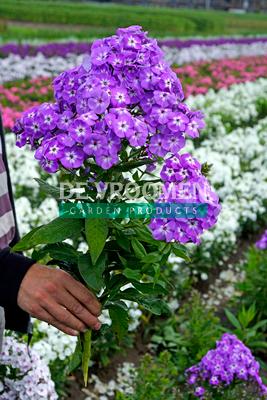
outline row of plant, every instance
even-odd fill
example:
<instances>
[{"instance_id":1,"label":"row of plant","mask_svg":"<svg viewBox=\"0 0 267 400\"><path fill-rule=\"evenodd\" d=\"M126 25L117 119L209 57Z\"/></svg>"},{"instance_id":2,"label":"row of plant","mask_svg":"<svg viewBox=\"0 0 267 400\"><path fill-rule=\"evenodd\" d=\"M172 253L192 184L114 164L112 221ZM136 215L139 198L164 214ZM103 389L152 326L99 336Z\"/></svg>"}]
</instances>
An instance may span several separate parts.
<instances>
[{"instance_id":1,"label":"row of plant","mask_svg":"<svg viewBox=\"0 0 267 400\"><path fill-rule=\"evenodd\" d=\"M186 97L191 95L204 94L211 88L216 91L222 88L226 88L234 84L236 84L253 81L259 78L267 76L267 55L254 57L244 57L236 59L221 59L217 61L209 62L192 63L179 67L173 69L178 75L182 79Z\"/></svg>"},{"instance_id":2,"label":"row of plant","mask_svg":"<svg viewBox=\"0 0 267 400\"><path fill-rule=\"evenodd\" d=\"M241 56L249 56L264 55L266 52L266 47L267 37L247 37L249 38L221 37L223 38L177 40L179 39L165 40L159 40L158 42L166 54L167 59L172 63L181 64L199 61L207 61L220 58L237 58ZM0 57L5 58L12 54L17 55L23 58L27 56L35 56L42 53L45 57L51 57L56 56L65 57L71 54L82 54L89 53L91 49L91 42L68 41L70 42L64 42L56 42L36 44L28 42L24 44L18 43L7 43L0 46Z\"/></svg>"},{"instance_id":3,"label":"row of plant","mask_svg":"<svg viewBox=\"0 0 267 400\"><path fill-rule=\"evenodd\" d=\"M40 54L41 59L34 62L30 58L30 63L31 67L26 63L25 69L17 59L13 60L12 67L2 65L3 68L2 73L6 83L0 86L0 98L2 109L4 124L8 130L12 127L16 119L20 116L22 111L43 101L49 101L52 97L51 78L45 77L33 78L37 75L42 74L48 76L54 76L59 69L68 66L67 58L58 65L58 58L50 58L48 63ZM197 63L173 69L183 81L183 87L186 95L206 94L209 89L213 89L207 97L207 102L214 102L214 108L220 109L220 100L222 96L218 96L217 101L215 92L222 88L226 88L237 83L253 81L260 77L266 76L266 56L260 57L247 57L236 60L222 60L209 63ZM260 118L264 111L264 106L265 84L260 92L260 84L255 86L255 91L251 93L250 86L244 86L244 90L249 93L246 100L243 93L241 97L247 104L242 113L237 110L232 110L227 113L229 121L224 115L225 126L234 118L251 118L250 113L254 112L254 119ZM229 107L233 107L236 102L238 108L239 87L242 91L242 86L238 85L229 95L232 100ZM31 78L13 81L13 79L24 77L25 74ZM41 62L42 68L40 73L39 63ZM235 103L231 97L236 96ZM199 97L199 102L201 102L201 97ZM71 63L73 66L74 59ZM250 103L254 103L253 107ZM233 117L229 115L233 113Z\"/></svg>"}]
</instances>

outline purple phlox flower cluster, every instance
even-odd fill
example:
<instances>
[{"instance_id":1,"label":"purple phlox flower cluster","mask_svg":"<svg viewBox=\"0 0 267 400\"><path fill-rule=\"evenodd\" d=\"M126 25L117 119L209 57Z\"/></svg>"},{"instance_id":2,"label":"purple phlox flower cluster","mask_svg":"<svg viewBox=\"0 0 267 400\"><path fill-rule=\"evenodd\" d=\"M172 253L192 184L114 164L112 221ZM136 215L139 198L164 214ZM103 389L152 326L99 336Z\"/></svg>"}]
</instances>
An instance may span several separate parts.
<instances>
[{"instance_id":1,"label":"purple phlox flower cluster","mask_svg":"<svg viewBox=\"0 0 267 400\"><path fill-rule=\"evenodd\" d=\"M193 386L195 389L195 396L202 398L205 392L204 385L207 389L207 384L213 388L219 387L223 388L228 386L235 381L244 381L250 383L252 382L254 387L259 390L259 395L263 396L267 395L267 388L263 383L259 374L260 366L253 356L249 348L248 348L234 335L226 333L222 337L216 344L216 349L209 351L202 359L199 364L193 366L186 371L188 384Z\"/></svg>"},{"instance_id":2,"label":"purple phlox flower cluster","mask_svg":"<svg viewBox=\"0 0 267 400\"><path fill-rule=\"evenodd\" d=\"M0 361L1 365L9 366L17 370L17 379L12 379L8 377L3 378L0 383L0 400L14 400L18 399L25 400L54 400L58 399L58 395L56 394L54 382L51 379L49 368L40 358L36 352L28 348L26 344L18 342L15 338L10 336L11 337L5 337L2 351L0 354Z\"/></svg>"},{"instance_id":3,"label":"purple phlox flower cluster","mask_svg":"<svg viewBox=\"0 0 267 400\"><path fill-rule=\"evenodd\" d=\"M190 110L182 101L184 97L179 79L164 60L163 54L155 39L149 39L140 26L132 26L127 28L117 30L117 35L95 41L91 48L91 55L86 56L82 65L62 73L54 81L55 104L44 103L24 113L21 119L17 121L13 131L17 134L17 145L21 147L28 143L36 150L35 156L45 171L54 173L62 166L67 169L80 169L86 161L95 163L103 169L109 169L120 161L121 146L144 147L148 157L164 157L168 153L175 154L184 147L186 136L194 138L199 136L199 132L204 126L203 115L199 112Z\"/></svg>"},{"instance_id":4,"label":"purple phlox flower cluster","mask_svg":"<svg viewBox=\"0 0 267 400\"><path fill-rule=\"evenodd\" d=\"M263 234L259 241L258 240L255 244L258 249L263 250L267 249L267 229Z\"/></svg>"},{"instance_id":5,"label":"purple phlox flower cluster","mask_svg":"<svg viewBox=\"0 0 267 400\"><path fill-rule=\"evenodd\" d=\"M158 200L159 203L186 203L195 203L199 204L204 203L207 207L206 215L202 218L180 218L152 219L149 226L152 231L153 237L158 240L173 241L177 241L181 243L192 242L199 244L200 240L200 236L204 230L212 227L216 222L221 208L218 197L209 184L208 180L202 175L200 163L188 153L169 157L165 160L164 165L161 171L160 176L164 183L162 193Z\"/></svg>"}]
</instances>

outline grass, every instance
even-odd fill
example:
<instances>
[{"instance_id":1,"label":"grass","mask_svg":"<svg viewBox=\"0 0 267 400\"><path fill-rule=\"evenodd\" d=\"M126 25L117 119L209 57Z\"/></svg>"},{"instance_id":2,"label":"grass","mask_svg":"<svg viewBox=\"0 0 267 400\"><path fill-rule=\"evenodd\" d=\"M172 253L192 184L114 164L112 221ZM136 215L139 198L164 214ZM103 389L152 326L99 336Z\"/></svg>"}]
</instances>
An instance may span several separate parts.
<instances>
[{"instance_id":1,"label":"grass","mask_svg":"<svg viewBox=\"0 0 267 400\"><path fill-rule=\"evenodd\" d=\"M251 14L239 15L220 12L201 10L175 9L168 8L132 6L103 3L81 3L75 1L27 0L5 0L0 3L0 19L5 23L2 23L2 36L5 40L9 38L24 39L32 38L57 39L71 36L79 39L106 36L114 32L118 26L127 26L133 24L140 24L153 35L158 37L171 36L217 35L250 34L267 34L267 19L265 14ZM34 23L29 26L25 25L26 22ZM45 24L57 24L54 26L45 26ZM16 24L9 23L16 20Z\"/></svg>"}]
</instances>

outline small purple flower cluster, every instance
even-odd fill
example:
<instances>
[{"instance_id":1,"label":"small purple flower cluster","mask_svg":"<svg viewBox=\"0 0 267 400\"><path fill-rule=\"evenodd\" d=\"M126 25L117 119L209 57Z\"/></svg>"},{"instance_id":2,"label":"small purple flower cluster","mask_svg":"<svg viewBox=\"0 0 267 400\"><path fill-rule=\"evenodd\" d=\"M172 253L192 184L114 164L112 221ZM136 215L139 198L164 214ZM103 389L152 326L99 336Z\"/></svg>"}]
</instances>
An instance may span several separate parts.
<instances>
[{"instance_id":1,"label":"small purple flower cluster","mask_svg":"<svg viewBox=\"0 0 267 400\"><path fill-rule=\"evenodd\" d=\"M263 234L259 241L255 242L257 243L255 244L258 249L263 250L267 249L267 229Z\"/></svg>"},{"instance_id":2,"label":"small purple flower cluster","mask_svg":"<svg viewBox=\"0 0 267 400\"><path fill-rule=\"evenodd\" d=\"M41 360L37 353L30 349L28 349L26 344L19 342L10 336L4 338L2 353L0 353L0 362L1 366L5 366L12 367L13 370L16 370L16 376L8 377L2 377L0 384L0 400L14 400L18 399L31 400L54 400L58 399L58 395L56 394L54 382L52 380L48 366Z\"/></svg>"},{"instance_id":3,"label":"small purple flower cluster","mask_svg":"<svg viewBox=\"0 0 267 400\"><path fill-rule=\"evenodd\" d=\"M162 194L158 201L164 203L205 203L207 207L205 218L191 218L151 219L150 228L153 233L153 237L158 240L163 240L168 242L174 240L181 243L185 243L190 241L199 245L201 235L205 229L209 229L216 223L218 215L221 209L218 196L211 188L207 179L202 175L200 163L188 153L180 154L166 159L160 175L164 183Z\"/></svg>"},{"instance_id":4,"label":"small purple flower cluster","mask_svg":"<svg viewBox=\"0 0 267 400\"><path fill-rule=\"evenodd\" d=\"M267 388L263 383L259 373L260 366L253 356L250 350L234 335L226 333L222 337L216 344L216 349L209 351L202 359L199 364L193 366L186 371L189 385L193 385L195 389L194 396L202 398L206 391L203 385L207 384L214 389L217 388L226 388L234 382L243 381L250 383L252 382L254 388L258 389L259 395L263 396L267 395Z\"/></svg>"},{"instance_id":5,"label":"small purple flower cluster","mask_svg":"<svg viewBox=\"0 0 267 400\"><path fill-rule=\"evenodd\" d=\"M154 39L149 39L139 26L133 26L125 29L118 29L117 35L93 42L91 53L91 57L87 57L82 65L59 75L54 81L55 104L43 104L27 111L15 125L14 131L17 135L17 146L23 146L28 142L37 150L35 155L45 170L52 173L58 170L61 165L68 169L79 169L88 158L94 158L97 165L104 169L108 169L119 162L119 152L125 142L133 147L145 146L148 155L164 157L168 152L175 153L184 147L185 136L196 137L204 126L203 117L200 112L193 112L181 102L183 98L182 87L176 75L164 61L162 52Z\"/></svg>"}]
</instances>

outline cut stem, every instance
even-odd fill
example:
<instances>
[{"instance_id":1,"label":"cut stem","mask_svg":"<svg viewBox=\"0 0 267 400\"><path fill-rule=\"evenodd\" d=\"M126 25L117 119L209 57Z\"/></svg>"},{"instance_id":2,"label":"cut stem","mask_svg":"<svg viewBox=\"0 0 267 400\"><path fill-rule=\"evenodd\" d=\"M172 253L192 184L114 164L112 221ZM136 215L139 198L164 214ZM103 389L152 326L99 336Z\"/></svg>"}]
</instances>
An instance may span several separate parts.
<instances>
[{"instance_id":1,"label":"cut stem","mask_svg":"<svg viewBox=\"0 0 267 400\"><path fill-rule=\"evenodd\" d=\"M91 357L91 340L92 330L88 330L83 334L81 335L81 339L83 352L82 357L82 368L84 380L85 387L87 387L88 383L88 373L89 365Z\"/></svg>"}]
</instances>

